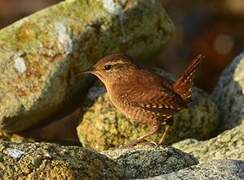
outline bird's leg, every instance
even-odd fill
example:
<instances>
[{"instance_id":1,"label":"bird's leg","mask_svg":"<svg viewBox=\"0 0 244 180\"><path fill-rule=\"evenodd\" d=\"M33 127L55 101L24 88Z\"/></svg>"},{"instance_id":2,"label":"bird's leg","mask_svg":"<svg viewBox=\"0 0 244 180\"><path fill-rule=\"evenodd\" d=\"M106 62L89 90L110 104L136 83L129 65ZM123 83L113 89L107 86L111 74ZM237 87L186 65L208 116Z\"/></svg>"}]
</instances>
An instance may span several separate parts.
<instances>
[{"instance_id":1,"label":"bird's leg","mask_svg":"<svg viewBox=\"0 0 244 180\"><path fill-rule=\"evenodd\" d=\"M161 138L158 143L158 145L162 145L165 141L167 136L171 130L171 128L173 124L173 119L169 119L166 123L164 132Z\"/></svg>"},{"instance_id":2,"label":"bird's leg","mask_svg":"<svg viewBox=\"0 0 244 180\"><path fill-rule=\"evenodd\" d=\"M170 125L166 125L165 128L164 132L161 138L158 143L158 145L162 145L164 143L167 136L171 128L171 126Z\"/></svg>"},{"instance_id":3,"label":"bird's leg","mask_svg":"<svg viewBox=\"0 0 244 180\"><path fill-rule=\"evenodd\" d=\"M144 139L154 134L159 130L160 125L161 124L157 123L153 125L151 130L146 134L130 142L124 146L122 147L132 147L143 141Z\"/></svg>"}]
</instances>

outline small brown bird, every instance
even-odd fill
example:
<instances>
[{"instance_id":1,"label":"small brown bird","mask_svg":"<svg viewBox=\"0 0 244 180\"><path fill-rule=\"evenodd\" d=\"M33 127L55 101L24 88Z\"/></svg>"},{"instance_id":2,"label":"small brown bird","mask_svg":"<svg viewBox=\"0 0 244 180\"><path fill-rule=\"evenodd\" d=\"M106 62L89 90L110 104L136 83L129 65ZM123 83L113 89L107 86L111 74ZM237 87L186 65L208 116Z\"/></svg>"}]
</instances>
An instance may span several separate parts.
<instances>
[{"instance_id":1,"label":"small brown bird","mask_svg":"<svg viewBox=\"0 0 244 180\"><path fill-rule=\"evenodd\" d=\"M193 61L180 78L175 82L166 79L144 68L140 67L131 59L125 55L119 54L112 54L114 55L107 56L98 61L93 67L82 73L91 73L98 77L105 85L107 91L110 99L115 107L121 111L127 117L135 120L139 123L147 124L151 129L149 132L128 144L130 147L137 144L158 131L161 125L166 125L165 130L158 144L159 145L163 143L173 123L173 116L174 114L187 106L191 99L192 93L192 81L195 71L199 65L203 57L200 55Z\"/></svg>"}]
</instances>

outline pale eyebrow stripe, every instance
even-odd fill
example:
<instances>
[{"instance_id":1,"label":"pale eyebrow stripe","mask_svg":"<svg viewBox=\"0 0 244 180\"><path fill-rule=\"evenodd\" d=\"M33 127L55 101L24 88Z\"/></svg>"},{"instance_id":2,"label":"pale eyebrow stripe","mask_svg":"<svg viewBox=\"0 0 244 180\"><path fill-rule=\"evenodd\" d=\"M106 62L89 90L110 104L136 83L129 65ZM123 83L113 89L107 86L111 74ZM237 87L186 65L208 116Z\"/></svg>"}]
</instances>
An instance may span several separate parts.
<instances>
[{"instance_id":1,"label":"pale eyebrow stripe","mask_svg":"<svg viewBox=\"0 0 244 180\"><path fill-rule=\"evenodd\" d=\"M122 61L118 60L118 61L106 63L106 65L113 65L122 64L126 64L127 62Z\"/></svg>"}]
</instances>

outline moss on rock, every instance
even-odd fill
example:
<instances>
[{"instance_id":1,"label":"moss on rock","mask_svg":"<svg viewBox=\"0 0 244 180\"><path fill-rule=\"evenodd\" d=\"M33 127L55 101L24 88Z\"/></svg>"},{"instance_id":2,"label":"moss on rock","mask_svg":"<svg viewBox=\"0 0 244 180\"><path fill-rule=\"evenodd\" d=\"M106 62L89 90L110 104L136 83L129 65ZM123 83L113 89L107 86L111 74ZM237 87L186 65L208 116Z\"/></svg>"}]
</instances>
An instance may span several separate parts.
<instances>
[{"instance_id":1,"label":"moss on rock","mask_svg":"<svg viewBox=\"0 0 244 180\"><path fill-rule=\"evenodd\" d=\"M0 175L1 179L70 179L121 179L124 174L124 170L117 163L103 155L97 153L86 149L81 147L69 146L60 146L55 144L45 143L12 143L8 142L0 141Z\"/></svg>"},{"instance_id":2,"label":"moss on rock","mask_svg":"<svg viewBox=\"0 0 244 180\"><path fill-rule=\"evenodd\" d=\"M210 161L214 159L227 159L244 160L244 122L243 119L241 125L238 126L230 130L225 131L216 137L209 140L203 141L198 141L193 139L189 139L175 144L173 144L173 146L179 149L188 153L192 154L202 162L206 162Z\"/></svg>"}]
</instances>

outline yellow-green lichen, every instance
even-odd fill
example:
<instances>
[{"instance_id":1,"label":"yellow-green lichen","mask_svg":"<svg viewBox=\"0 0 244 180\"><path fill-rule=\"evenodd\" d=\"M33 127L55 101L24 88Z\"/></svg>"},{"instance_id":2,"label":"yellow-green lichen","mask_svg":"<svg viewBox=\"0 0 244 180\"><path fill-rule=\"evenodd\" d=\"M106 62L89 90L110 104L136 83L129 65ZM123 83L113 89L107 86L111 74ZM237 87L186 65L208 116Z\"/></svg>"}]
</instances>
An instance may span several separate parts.
<instances>
[{"instance_id":1,"label":"yellow-green lichen","mask_svg":"<svg viewBox=\"0 0 244 180\"><path fill-rule=\"evenodd\" d=\"M123 168L119 165L113 161L103 155L88 150L81 147L69 146L60 146L56 144L42 143L12 143L8 142L0 141L0 177L4 179L73 179L121 179L124 174Z\"/></svg>"},{"instance_id":2,"label":"yellow-green lichen","mask_svg":"<svg viewBox=\"0 0 244 180\"><path fill-rule=\"evenodd\" d=\"M242 120L243 122L238 126L230 130L228 130L211 139L204 141L198 141L193 139L189 139L175 144L173 144L173 146L186 152L192 154L202 162L208 162L214 159L227 159L244 160L244 121Z\"/></svg>"}]
</instances>

